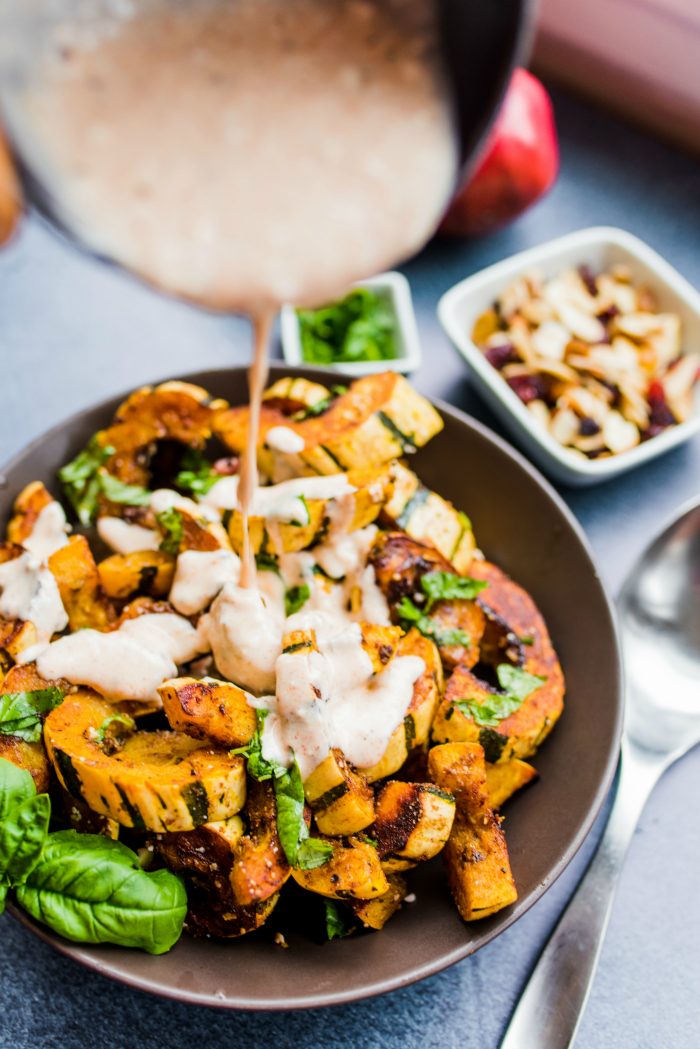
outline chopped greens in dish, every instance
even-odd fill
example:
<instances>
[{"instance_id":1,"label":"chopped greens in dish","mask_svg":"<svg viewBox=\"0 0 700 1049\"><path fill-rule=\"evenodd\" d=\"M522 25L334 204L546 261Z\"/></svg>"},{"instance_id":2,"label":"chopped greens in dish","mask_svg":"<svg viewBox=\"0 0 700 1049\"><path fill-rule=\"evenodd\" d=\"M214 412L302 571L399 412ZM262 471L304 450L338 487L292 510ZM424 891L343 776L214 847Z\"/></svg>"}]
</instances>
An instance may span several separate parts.
<instances>
[{"instance_id":1,"label":"chopped greens in dish","mask_svg":"<svg viewBox=\"0 0 700 1049\"><path fill-rule=\"evenodd\" d=\"M157 954L169 950L182 934L234 939L265 927L285 943L285 900L295 901L292 882L309 905L309 929L320 924L328 941L384 926L410 898L411 869L441 854L459 915L468 922L507 907L518 897L498 812L511 795L537 776L529 761L563 711L564 680L545 625L531 597L479 551L468 515L421 482L406 458L439 433L443 422L434 408L397 373L383 373L332 390L299 377L278 380L264 394L258 455L263 482L251 505L248 535L257 570L253 587L240 585L244 535L236 469L245 448L250 410L216 401L202 388L177 382L137 390L59 473L66 506L50 493L53 477L37 480L18 493L0 552L0 908L10 901L63 937L82 943L108 942Z\"/></svg>"},{"instance_id":2,"label":"chopped greens in dish","mask_svg":"<svg viewBox=\"0 0 700 1049\"><path fill-rule=\"evenodd\" d=\"M316 309L297 309L303 361L325 365L330 364L389 360L397 357L397 319L391 304L381 295L368 288L357 287L343 299Z\"/></svg>"}]
</instances>

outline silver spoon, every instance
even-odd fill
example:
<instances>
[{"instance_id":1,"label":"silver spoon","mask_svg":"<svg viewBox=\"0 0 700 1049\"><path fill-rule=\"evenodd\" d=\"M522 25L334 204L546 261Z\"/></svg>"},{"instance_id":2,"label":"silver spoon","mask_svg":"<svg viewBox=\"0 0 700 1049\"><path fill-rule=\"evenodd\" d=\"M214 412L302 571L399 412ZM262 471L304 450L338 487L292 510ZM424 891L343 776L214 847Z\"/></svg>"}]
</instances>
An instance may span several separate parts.
<instances>
[{"instance_id":1,"label":"silver spoon","mask_svg":"<svg viewBox=\"0 0 700 1049\"><path fill-rule=\"evenodd\" d=\"M500 1049L568 1049L573 1043L591 989L623 861L645 803L663 772L700 741L700 499L685 505L634 566L621 591L618 608L627 680L626 722L622 740L620 772L617 791L607 827L595 855L543 951L524 990L503 1038Z\"/></svg>"}]
</instances>

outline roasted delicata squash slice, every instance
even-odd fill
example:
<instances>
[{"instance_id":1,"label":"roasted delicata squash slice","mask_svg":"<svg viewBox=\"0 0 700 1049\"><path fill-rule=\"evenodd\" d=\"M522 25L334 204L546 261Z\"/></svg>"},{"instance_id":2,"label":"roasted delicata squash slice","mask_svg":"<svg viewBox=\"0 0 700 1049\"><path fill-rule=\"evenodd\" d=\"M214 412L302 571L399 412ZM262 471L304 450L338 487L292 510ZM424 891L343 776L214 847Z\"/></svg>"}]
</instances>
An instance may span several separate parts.
<instances>
[{"instance_id":1,"label":"roasted delicata squash slice","mask_svg":"<svg viewBox=\"0 0 700 1049\"><path fill-rule=\"evenodd\" d=\"M97 812L116 820L124 826L153 831L190 830L201 824L226 819L236 814L244 805L246 786L244 759L204 745L180 733L135 731L126 735L117 747L101 742L102 730L115 713L111 705L88 693L79 692L69 697L45 719L44 737L48 753L60 781L67 791Z\"/></svg>"},{"instance_id":2,"label":"roasted delicata squash slice","mask_svg":"<svg viewBox=\"0 0 700 1049\"><path fill-rule=\"evenodd\" d=\"M325 864L311 870L292 869L292 877L302 888L329 898L368 900L383 896L389 890L389 884L383 871L377 851L371 844L355 837L344 841L333 841L333 854Z\"/></svg>"},{"instance_id":3,"label":"roasted delicata squash slice","mask_svg":"<svg viewBox=\"0 0 700 1049\"><path fill-rule=\"evenodd\" d=\"M200 516L178 507L177 511L182 527L182 531L178 549L178 553L189 551L206 552L221 549L231 549L231 544L226 530L220 522L211 520L204 516Z\"/></svg>"},{"instance_id":4,"label":"roasted delicata squash slice","mask_svg":"<svg viewBox=\"0 0 700 1049\"><path fill-rule=\"evenodd\" d=\"M108 629L116 620L117 614L113 604L103 590L99 571L87 539L80 534L71 537L67 545L55 551L49 559L48 566L57 582L62 602L69 619L70 630L74 631L87 627L102 630Z\"/></svg>"},{"instance_id":5,"label":"roasted delicata squash slice","mask_svg":"<svg viewBox=\"0 0 700 1049\"><path fill-rule=\"evenodd\" d=\"M430 734L430 729L443 689L442 667L437 649L433 642L415 630L411 630L399 642L397 655L417 655L425 662L425 670L414 684L412 700L402 722L393 733L386 750L379 762L371 768L362 770L363 776L371 783L394 774L400 769L412 753L426 745Z\"/></svg>"},{"instance_id":6,"label":"roasted delicata squash slice","mask_svg":"<svg viewBox=\"0 0 700 1049\"><path fill-rule=\"evenodd\" d=\"M101 587L107 596L115 600L123 600L140 595L156 597L166 597L171 588L175 569L175 558L172 554L159 550L145 550L124 554L115 554L101 561L97 566Z\"/></svg>"},{"instance_id":7,"label":"roasted delicata squash slice","mask_svg":"<svg viewBox=\"0 0 700 1049\"><path fill-rule=\"evenodd\" d=\"M157 689L163 704L164 712L172 728L196 739L207 740L220 747L231 748L243 746L251 740L256 730L256 712L249 702L249 694L232 683L209 678L198 679L183 677L167 680Z\"/></svg>"},{"instance_id":8,"label":"roasted delicata squash slice","mask_svg":"<svg viewBox=\"0 0 700 1049\"><path fill-rule=\"evenodd\" d=\"M35 625L30 621L25 621L15 618L0 618L0 650L4 650L12 659L17 659L24 650L37 643L38 637ZM18 558L25 552L19 544L9 542L5 542L0 545L0 565Z\"/></svg>"},{"instance_id":9,"label":"roasted delicata squash slice","mask_svg":"<svg viewBox=\"0 0 700 1049\"><path fill-rule=\"evenodd\" d=\"M436 855L443 848L449 837L455 816L455 799L450 793L431 783L412 783L400 781L390 781L383 786L377 795L375 823L370 833L377 841L377 847L384 871L395 871L407 869Z\"/></svg>"},{"instance_id":10,"label":"roasted delicata squash slice","mask_svg":"<svg viewBox=\"0 0 700 1049\"><path fill-rule=\"evenodd\" d=\"M448 561L457 573L467 574L477 549L471 521L464 513L458 510L447 500L421 483L417 475L402 462L398 461L391 466L393 483L392 494L382 509L381 524L405 532L409 537L433 547Z\"/></svg>"},{"instance_id":11,"label":"roasted delicata squash slice","mask_svg":"<svg viewBox=\"0 0 700 1049\"><path fill-rule=\"evenodd\" d=\"M245 813L248 824L248 831L235 846L229 880L236 907L249 907L260 903L277 894L289 877L291 869L286 859L277 831L277 811L273 789L270 784L251 781Z\"/></svg>"},{"instance_id":12,"label":"roasted delicata squash slice","mask_svg":"<svg viewBox=\"0 0 700 1049\"><path fill-rule=\"evenodd\" d=\"M298 498L298 518L291 522L279 521L269 528L264 518L256 516L249 517L250 540L254 554L264 552L273 555L296 552L311 547L325 538L329 527L331 510L329 505L332 500L304 498ZM348 484L356 490L352 494L352 513L348 515L344 531L352 532L365 527L376 520L391 488L391 474L388 466L353 469L347 475ZM229 516L228 531L233 549L240 555L243 547L243 524L241 512L233 510Z\"/></svg>"},{"instance_id":13,"label":"roasted delicata squash slice","mask_svg":"<svg viewBox=\"0 0 700 1049\"><path fill-rule=\"evenodd\" d=\"M480 717L470 712L474 705L486 704L498 711L498 700L504 693L476 677L467 667L457 667L448 682L445 698L438 711L433 728L433 737L436 742L451 741L479 742L484 747L488 761L493 763L530 757L552 729L563 709L564 679L545 624L531 597L490 562L474 562L473 569L475 577L488 581L488 587L477 597L486 614L486 627L480 646L481 662L496 666L513 665L540 681L513 712L500 719Z\"/></svg>"},{"instance_id":14,"label":"roasted delicata squash slice","mask_svg":"<svg viewBox=\"0 0 700 1049\"><path fill-rule=\"evenodd\" d=\"M516 792L537 778L537 770L531 765L517 758L513 758L507 761L496 764L487 763L486 768L487 789L491 806L494 810L498 810Z\"/></svg>"},{"instance_id":15,"label":"roasted delicata squash slice","mask_svg":"<svg viewBox=\"0 0 700 1049\"><path fill-rule=\"evenodd\" d=\"M345 393L331 401L327 411L296 422L280 411L262 404L258 456L261 469L273 479L280 475L334 474L358 467L377 466L391 461L422 446L443 428L442 418L430 403L413 389L404 377L392 371L357 379ZM215 432L229 448L240 455L246 447L249 413L248 407L229 409L218 414L214 426ZM304 449L297 454L280 453L265 444L268 430L280 425L289 427L304 440Z\"/></svg>"},{"instance_id":16,"label":"roasted delicata squash slice","mask_svg":"<svg viewBox=\"0 0 700 1049\"><path fill-rule=\"evenodd\" d=\"M173 381L155 386L145 386L135 391L116 410L112 425L98 435L98 442L103 447L112 447L115 451L105 464L108 472L123 482L148 487L150 479L149 466L151 455L158 440L170 440L198 449L202 449L212 433L212 422L216 413L224 408L226 402L212 399L203 388L188 383Z\"/></svg>"},{"instance_id":17,"label":"roasted delicata squash slice","mask_svg":"<svg viewBox=\"0 0 700 1049\"><path fill-rule=\"evenodd\" d=\"M432 781L455 797L456 814L451 834L443 852L449 885L460 914L466 922L488 916L513 903L518 897L511 871L506 842L498 817L494 814L489 798L483 749L477 743L451 743L433 747L429 753L429 771Z\"/></svg>"},{"instance_id":18,"label":"roasted delicata squash slice","mask_svg":"<svg viewBox=\"0 0 700 1049\"><path fill-rule=\"evenodd\" d=\"M237 938L257 930L265 924L278 902L279 894L274 895L260 902L247 907L239 907L215 894L195 888L188 893L188 911L185 921L185 928L189 934L196 937Z\"/></svg>"},{"instance_id":19,"label":"roasted delicata squash slice","mask_svg":"<svg viewBox=\"0 0 700 1049\"><path fill-rule=\"evenodd\" d=\"M400 532L379 533L367 561L374 569L377 583L386 597L394 621L401 621L400 608L403 598L408 598L419 611L426 608L426 596L421 586L422 577L432 572L455 574L453 567L436 549L419 542ZM438 600L429 611L429 623L427 627L436 641L445 667L451 668L457 665L472 666L479 660L479 645L485 626L484 612L475 600L465 599ZM464 638L459 643L451 642L448 632L459 631Z\"/></svg>"},{"instance_id":20,"label":"roasted delicata squash slice","mask_svg":"<svg viewBox=\"0 0 700 1049\"><path fill-rule=\"evenodd\" d=\"M405 880L399 874L390 874L387 878L389 886L388 890L380 896L370 900L348 900L347 904L354 914L362 923L365 928L380 930L400 907L406 896L407 888Z\"/></svg>"},{"instance_id":21,"label":"roasted delicata squash slice","mask_svg":"<svg viewBox=\"0 0 700 1049\"><path fill-rule=\"evenodd\" d=\"M322 834L334 836L349 836L367 827L375 820L374 795L365 778L347 763L341 751L336 748L324 759L304 782L304 793L315 820L316 825Z\"/></svg>"},{"instance_id":22,"label":"roasted delicata squash slice","mask_svg":"<svg viewBox=\"0 0 700 1049\"><path fill-rule=\"evenodd\" d=\"M12 517L7 525L7 538L9 542L22 545L31 535L42 510L55 501L42 482L34 481L25 487L15 500Z\"/></svg>"},{"instance_id":23,"label":"roasted delicata squash slice","mask_svg":"<svg viewBox=\"0 0 700 1049\"><path fill-rule=\"evenodd\" d=\"M301 377L286 377L277 381L265 390L263 396L263 402L268 409L273 409L288 417L299 416L304 417L308 415L317 413L325 408L332 397L331 391L324 386Z\"/></svg>"}]
</instances>

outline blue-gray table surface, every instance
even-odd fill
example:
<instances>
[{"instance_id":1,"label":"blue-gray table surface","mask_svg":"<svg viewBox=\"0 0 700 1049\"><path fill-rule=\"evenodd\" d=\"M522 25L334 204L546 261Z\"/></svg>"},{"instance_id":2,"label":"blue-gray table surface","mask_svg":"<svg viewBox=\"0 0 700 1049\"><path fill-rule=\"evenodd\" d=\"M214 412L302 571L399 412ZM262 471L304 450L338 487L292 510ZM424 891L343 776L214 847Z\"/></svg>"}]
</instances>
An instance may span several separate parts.
<instances>
[{"instance_id":1,"label":"blue-gray table surface","mask_svg":"<svg viewBox=\"0 0 700 1049\"><path fill-rule=\"evenodd\" d=\"M0 920L0 1049L111 1047L189 1049L194 1043L208 1047L346 1047L495 1049L519 990L585 865L601 830L601 820L565 874L519 922L478 954L413 987L355 1005L296 1014L230 1014L161 1000L111 983L59 955L5 915ZM244 321L205 314L153 294L127 277L80 256L31 220L10 250L0 256L0 459L5 460L44 430L78 409L140 383L193 370L247 361L250 337ZM700 287L700 163L568 96L555 94L562 149L562 172L552 195L503 233L471 242L436 242L404 268L412 283L425 360L415 378L421 390L444 398L500 430L471 389L464 365L438 326L434 310L440 294L456 281L512 253L577 228L597 224L621 225L646 240ZM700 1022L700 896L696 874L700 866L700 752L699 748L668 772L647 806L628 857L591 999L577 1041L577 1049L680 1049L698 1045ZM620 480L586 490L561 490L591 539L606 583L615 592L630 565L666 516L700 489L700 438ZM571 594L572 615L576 615L576 594Z\"/></svg>"}]
</instances>

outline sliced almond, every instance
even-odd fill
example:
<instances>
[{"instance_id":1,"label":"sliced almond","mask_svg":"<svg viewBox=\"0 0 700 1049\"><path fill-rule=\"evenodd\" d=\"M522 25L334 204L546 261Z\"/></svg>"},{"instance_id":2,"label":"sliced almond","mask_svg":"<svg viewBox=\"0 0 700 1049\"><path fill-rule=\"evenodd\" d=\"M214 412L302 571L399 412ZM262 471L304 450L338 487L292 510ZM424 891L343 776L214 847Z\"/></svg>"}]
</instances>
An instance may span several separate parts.
<instances>
[{"instance_id":1,"label":"sliced almond","mask_svg":"<svg viewBox=\"0 0 700 1049\"><path fill-rule=\"evenodd\" d=\"M580 429L580 421L576 413L567 408L560 408L553 414L549 428L551 434L561 445L570 445L579 433Z\"/></svg>"},{"instance_id":2,"label":"sliced almond","mask_svg":"<svg viewBox=\"0 0 700 1049\"><path fill-rule=\"evenodd\" d=\"M658 369L664 369L681 355L681 319L676 313L658 314L659 326L657 331L649 335L645 343L655 351Z\"/></svg>"},{"instance_id":3,"label":"sliced almond","mask_svg":"<svg viewBox=\"0 0 700 1049\"><path fill-rule=\"evenodd\" d=\"M607 415L603 428L603 436L606 447L612 452L616 454L629 450L639 444L640 438L640 432L636 425L628 421L617 411L613 409Z\"/></svg>"},{"instance_id":4,"label":"sliced almond","mask_svg":"<svg viewBox=\"0 0 700 1049\"><path fill-rule=\"evenodd\" d=\"M534 399L527 404L527 409L543 428L548 428L550 423L551 415L550 411L545 402L540 399Z\"/></svg>"},{"instance_id":5,"label":"sliced almond","mask_svg":"<svg viewBox=\"0 0 700 1049\"><path fill-rule=\"evenodd\" d=\"M512 316L520 311L524 305L530 301L532 294L530 285L525 277L521 277L508 286L498 299L499 313L504 319L509 320Z\"/></svg>"},{"instance_id":6,"label":"sliced almond","mask_svg":"<svg viewBox=\"0 0 700 1049\"><path fill-rule=\"evenodd\" d=\"M621 283L606 274L601 274L598 279L599 297L615 307L621 313L626 314L634 312L637 308L637 297L635 289L627 283Z\"/></svg>"},{"instance_id":7,"label":"sliced almond","mask_svg":"<svg viewBox=\"0 0 700 1049\"><path fill-rule=\"evenodd\" d=\"M660 329L663 323L661 319L663 315L645 312L633 312L618 315L614 318L613 325L614 329L624 335L636 340L643 339Z\"/></svg>"},{"instance_id":8,"label":"sliced almond","mask_svg":"<svg viewBox=\"0 0 700 1049\"><path fill-rule=\"evenodd\" d=\"M581 417L587 417L593 419L597 424L602 426L610 410L608 403L600 399L594 394L581 386L571 387L561 399L563 405L575 411Z\"/></svg>"},{"instance_id":9,"label":"sliced almond","mask_svg":"<svg viewBox=\"0 0 700 1049\"><path fill-rule=\"evenodd\" d=\"M552 320L543 322L531 335L531 343L536 355L561 362L564 358L566 349L571 337L569 330L557 321Z\"/></svg>"}]
</instances>

